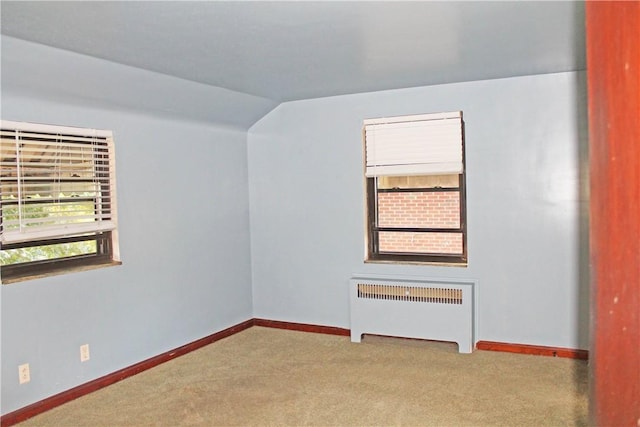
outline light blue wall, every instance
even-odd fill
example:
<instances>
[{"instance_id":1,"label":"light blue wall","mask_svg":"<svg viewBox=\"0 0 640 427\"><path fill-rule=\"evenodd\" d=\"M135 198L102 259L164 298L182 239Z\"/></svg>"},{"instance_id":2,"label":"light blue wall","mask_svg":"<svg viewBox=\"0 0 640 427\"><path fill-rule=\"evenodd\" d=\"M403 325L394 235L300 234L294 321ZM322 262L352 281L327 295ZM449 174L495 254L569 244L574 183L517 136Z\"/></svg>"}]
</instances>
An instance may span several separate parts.
<instances>
[{"instance_id":1,"label":"light blue wall","mask_svg":"<svg viewBox=\"0 0 640 427\"><path fill-rule=\"evenodd\" d=\"M20 91L3 80L2 119L112 129L115 137L120 245L123 266L119 266L5 285L1 286L2 414L6 413L252 318L250 275L246 132L163 115L94 107L92 102L65 102L20 95ZM18 385L17 366L23 363L30 363L31 383ZM91 360L85 363L79 362L79 345L90 344ZM72 71L81 79L83 68Z\"/></svg>"},{"instance_id":2,"label":"light blue wall","mask_svg":"<svg viewBox=\"0 0 640 427\"><path fill-rule=\"evenodd\" d=\"M264 100L222 90L193 87L190 83L23 42L2 38L2 119L111 129L115 132L122 266L0 286L2 370L1 413L6 413L253 317L349 328L347 279L355 272L477 279L479 284L479 340L587 348L586 125L584 74L568 73L446 85L284 103L245 133L246 125L273 106ZM364 118L463 109L467 135L469 266L465 268L364 264L361 124ZM17 365L30 362L32 382L18 386ZM91 345L91 361L79 363L79 345ZM56 62L53 75L41 71Z\"/></svg>"},{"instance_id":3,"label":"light blue wall","mask_svg":"<svg viewBox=\"0 0 640 427\"><path fill-rule=\"evenodd\" d=\"M587 183L586 87L584 73L562 73L351 95L283 103L250 129L248 138L253 300L255 317L349 328L348 278L354 273L368 273L475 279L478 283L478 340L580 348L588 348ZM362 168L362 120L369 118L456 110L463 110L466 133L469 265L465 267L364 264L364 202Z\"/></svg>"}]
</instances>

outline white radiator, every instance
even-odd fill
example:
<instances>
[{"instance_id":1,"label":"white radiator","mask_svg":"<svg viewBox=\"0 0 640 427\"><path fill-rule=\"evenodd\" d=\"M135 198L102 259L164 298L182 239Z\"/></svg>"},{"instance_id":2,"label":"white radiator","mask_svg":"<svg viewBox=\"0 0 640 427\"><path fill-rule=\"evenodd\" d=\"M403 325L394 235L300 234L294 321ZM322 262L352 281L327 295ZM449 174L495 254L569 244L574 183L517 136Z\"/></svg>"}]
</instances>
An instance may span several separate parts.
<instances>
[{"instance_id":1,"label":"white radiator","mask_svg":"<svg viewBox=\"0 0 640 427\"><path fill-rule=\"evenodd\" d=\"M474 282L440 280L442 279L425 280L412 278L408 279L360 277L353 277L350 282L351 342L360 342L364 333L380 335L457 342L460 353L471 353L474 347Z\"/></svg>"}]
</instances>

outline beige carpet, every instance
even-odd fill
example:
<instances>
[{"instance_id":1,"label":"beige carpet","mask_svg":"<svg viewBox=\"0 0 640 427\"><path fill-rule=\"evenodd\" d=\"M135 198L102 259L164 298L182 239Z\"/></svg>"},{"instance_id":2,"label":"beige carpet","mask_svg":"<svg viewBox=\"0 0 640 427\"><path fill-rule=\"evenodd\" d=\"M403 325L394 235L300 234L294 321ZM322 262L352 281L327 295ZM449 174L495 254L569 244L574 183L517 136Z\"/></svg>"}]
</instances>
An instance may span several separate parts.
<instances>
[{"instance_id":1,"label":"beige carpet","mask_svg":"<svg viewBox=\"0 0 640 427\"><path fill-rule=\"evenodd\" d=\"M562 426L587 425L587 366L585 362L567 359L478 351L470 355L457 354L457 346L450 344L366 336L361 344L353 344L345 337L254 327L28 420L21 426L127 426L306 425L329 426L339 425L478 426Z\"/></svg>"}]
</instances>

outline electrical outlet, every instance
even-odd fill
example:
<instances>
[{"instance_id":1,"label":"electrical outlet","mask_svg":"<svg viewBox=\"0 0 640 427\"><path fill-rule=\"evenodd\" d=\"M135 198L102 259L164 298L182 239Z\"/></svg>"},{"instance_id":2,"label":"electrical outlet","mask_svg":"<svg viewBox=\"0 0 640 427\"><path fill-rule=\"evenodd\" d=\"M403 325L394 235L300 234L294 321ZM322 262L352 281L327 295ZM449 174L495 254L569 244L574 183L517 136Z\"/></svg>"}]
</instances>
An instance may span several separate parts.
<instances>
[{"instance_id":1,"label":"electrical outlet","mask_svg":"<svg viewBox=\"0 0 640 427\"><path fill-rule=\"evenodd\" d=\"M80 361L83 362L87 361L90 359L90 355L89 344L85 344L80 346Z\"/></svg>"},{"instance_id":2,"label":"electrical outlet","mask_svg":"<svg viewBox=\"0 0 640 427\"><path fill-rule=\"evenodd\" d=\"M19 384L22 384L30 382L30 368L28 363L20 365L19 365L18 369L19 373Z\"/></svg>"}]
</instances>

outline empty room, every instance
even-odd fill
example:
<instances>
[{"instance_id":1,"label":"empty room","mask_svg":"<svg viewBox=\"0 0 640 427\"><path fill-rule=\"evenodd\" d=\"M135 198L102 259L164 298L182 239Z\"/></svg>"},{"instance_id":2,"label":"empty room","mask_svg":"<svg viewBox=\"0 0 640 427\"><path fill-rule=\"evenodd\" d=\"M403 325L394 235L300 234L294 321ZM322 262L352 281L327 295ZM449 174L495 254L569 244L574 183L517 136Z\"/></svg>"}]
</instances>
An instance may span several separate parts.
<instances>
[{"instance_id":1,"label":"empty room","mask_svg":"<svg viewBox=\"0 0 640 427\"><path fill-rule=\"evenodd\" d=\"M123 2L1 1L1 52L1 397L2 425L413 425L637 425L640 421L640 347L638 213L638 151L640 3L540 2L127 1Z\"/></svg>"}]
</instances>

